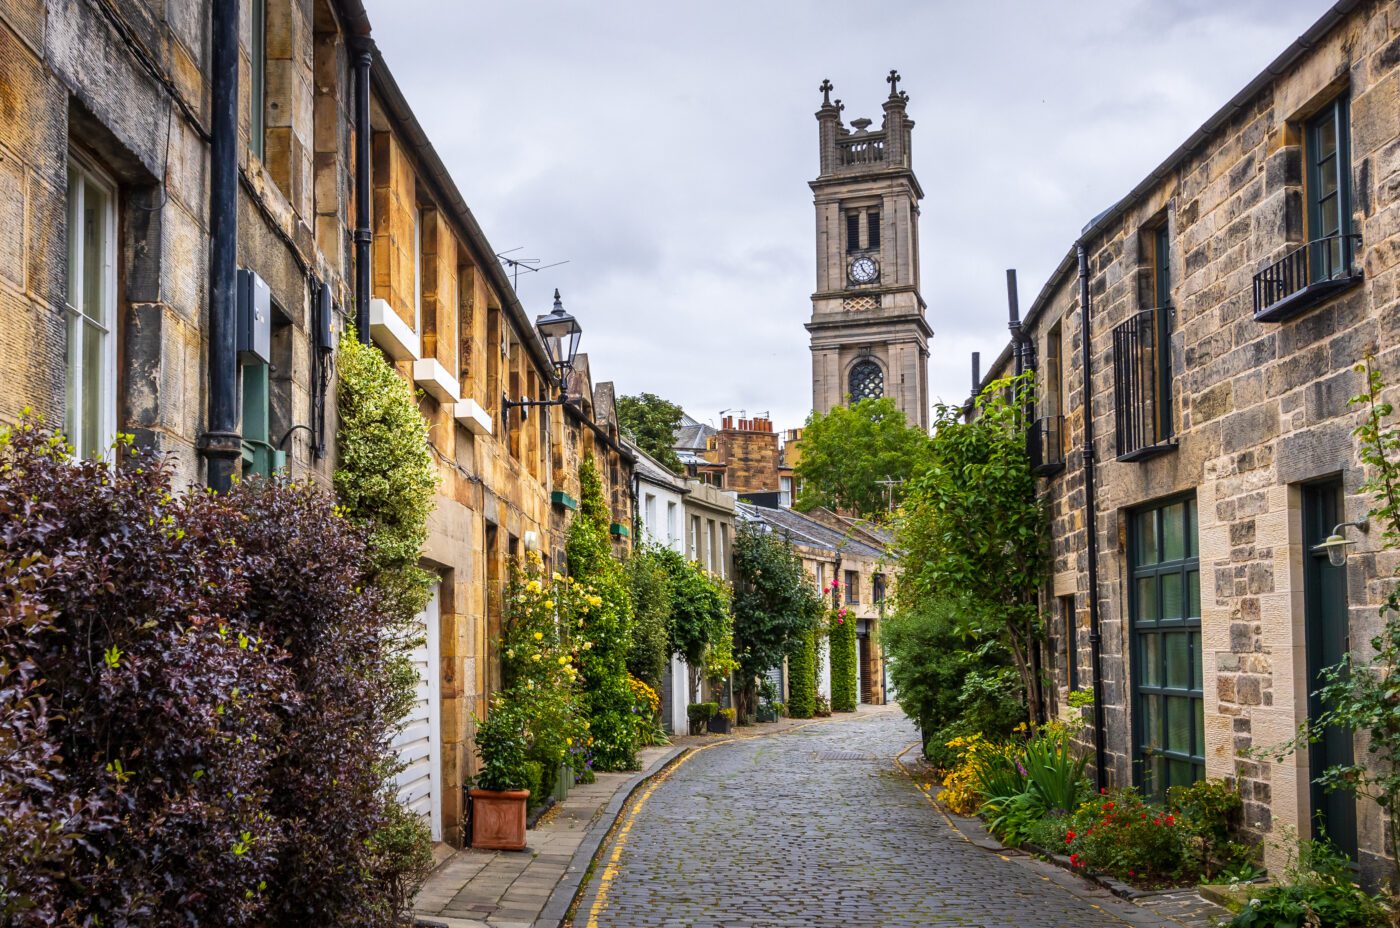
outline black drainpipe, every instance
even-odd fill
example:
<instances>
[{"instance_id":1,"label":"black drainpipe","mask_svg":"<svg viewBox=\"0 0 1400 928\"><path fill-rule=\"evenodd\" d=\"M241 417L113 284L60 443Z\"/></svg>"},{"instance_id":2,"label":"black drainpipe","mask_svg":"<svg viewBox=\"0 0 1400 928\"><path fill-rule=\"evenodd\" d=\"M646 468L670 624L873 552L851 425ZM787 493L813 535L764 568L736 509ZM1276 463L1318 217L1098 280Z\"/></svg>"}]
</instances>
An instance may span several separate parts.
<instances>
[{"instance_id":1,"label":"black drainpipe","mask_svg":"<svg viewBox=\"0 0 1400 928\"><path fill-rule=\"evenodd\" d=\"M366 42L357 49L355 61L355 115L356 137L355 172L356 226L354 232L355 267L356 331L360 341L366 345L370 341L371 251L372 234L371 225L371 153L372 131L370 120L370 74L372 62L372 53Z\"/></svg>"},{"instance_id":2,"label":"black drainpipe","mask_svg":"<svg viewBox=\"0 0 1400 928\"><path fill-rule=\"evenodd\" d=\"M241 439L238 429L238 373L236 351L238 135L239 0L220 0L212 4L211 26L210 211L210 285L208 345L209 390L207 427L198 444L207 461L209 488L224 493L231 487L234 470L241 456Z\"/></svg>"},{"instance_id":3,"label":"black drainpipe","mask_svg":"<svg viewBox=\"0 0 1400 928\"><path fill-rule=\"evenodd\" d=\"M1107 763L1100 624L1100 603L1098 577L1098 543L1097 534L1091 366L1091 308L1088 261L1085 245L1081 242L1076 245L1081 313L1082 405L1084 420L1082 453L1086 504L1086 519L1090 626L1091 667L1094 698L1094 726L1096 785L1101 790L1107 787Z\"/></svg>"},{"instance_id":4,"label":"black drainpipe","mask_svg":"<svg viewBox=\"0 0 1400 928\"><path fill-rule=\"evenodd\" d=\"M1017 278L1016 269L1008 269L1006 273L1009 314L1009 327L1012 343L1015 375L1019 378L1030 366L1030 348L1029 341L1023 330L1019 309ZM1036 681L1042 681L1044 672L1041 650L1037 643L1029 655L1031 673ZM1046 713L1043 695L1038 685L1036 705L1028 706L1032 721L1038 724L1045 721ZM1028 402L1021 410L1028 443L1031 436L1032 408Z\"/></svg>"},{"instance_id":5,"label":"black drainpipe","mask_svg":"<svg viewBox=\"0 0 1400 928\"><path fill-rule=\"evenodd\" d=\"M971 364L972 382L970 398L964 409L964 418L965 422L971 422L976 406L976 401L979 394L981 378L980 365L980 352L973 351L971 355Z\"/></svg>"}]
</instances>

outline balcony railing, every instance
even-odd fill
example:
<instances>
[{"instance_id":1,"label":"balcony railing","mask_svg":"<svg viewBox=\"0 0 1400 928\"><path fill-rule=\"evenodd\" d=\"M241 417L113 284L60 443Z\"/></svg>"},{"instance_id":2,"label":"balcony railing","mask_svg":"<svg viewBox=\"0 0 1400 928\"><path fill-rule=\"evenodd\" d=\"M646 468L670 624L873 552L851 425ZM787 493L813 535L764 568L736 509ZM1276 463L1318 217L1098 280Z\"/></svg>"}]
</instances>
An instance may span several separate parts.
<instances>
[{"instance_id":1,"label":"balcony railing","mask_svg":"<svg viewBox=\"0 0 1400 928\"><path fill-rule=\"evenodd\" d=\"M1306 243L1255 275L1253 283L1254 316L1257 322L1280 322L1292 318L1363 279L1357 258L1361 248L1361 236L1356 234L1330 236Z\"/></svg>"},{"instance_id":2,"label":"balcony railing","mask_svg":"<svg viewBox=\"0 0 1400 928\"><path fill-rule=\"evenodd\" d=\"M874 164L883 162L885 158L885 139L883 135L865 134L837 140L837 150L841 166Z\"/></svg>"},{"instance_id":3,"label":"balcony railing","mask_svg":"<svg viewBox=\"0 0 1400 928\"><path fill-rule=\"evenodd\" d=\"M1115 328L1113 334L1117 457L1121 460L1139 460L1174 449L1172 424L1171 389L1172 379L1169 340L1173 311L1169 305L1140 312Z\"/></svg>"},{"instance_id":4,"label":"balcony railing","mask_svg":"<svg viewBox=\"0 0 1400 928\"><path fill-rule=\"evenodd\" d=\"M1057 473L1065 467L1063 423L1063 416L1055 415L1043 417L1034 421L1031 425L1027 435L1027 449L1033 473L1040 476L1047 476Z\"/></svg>"}]
</instances>

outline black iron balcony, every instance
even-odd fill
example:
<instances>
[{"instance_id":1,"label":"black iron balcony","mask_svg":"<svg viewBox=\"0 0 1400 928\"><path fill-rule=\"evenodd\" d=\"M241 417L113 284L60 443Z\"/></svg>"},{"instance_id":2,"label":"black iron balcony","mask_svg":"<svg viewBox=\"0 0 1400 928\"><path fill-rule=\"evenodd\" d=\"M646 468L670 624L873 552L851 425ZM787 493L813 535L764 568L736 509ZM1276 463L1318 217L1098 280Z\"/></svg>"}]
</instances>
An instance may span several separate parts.
<instances>
[{"instance_id":1,"label":"black iron balcony","mask_svg":"<svg viewBox=\"0 0 1400 928\"><path fill-rule=\"evenodd\" d=\"M1358 233L1325 237L1306 243L1255 275L1253 283L1254 316L1257 322L1281 322L1296 316L1343 290L1360 282L1363 276L1357 259L1361 248L1361 237Z\"/></svg>"},{"instance_id":2,"label":"black iron balcony","mask_svg":"<svg viewBox=\"0 0 1400 928\"><path fill-rule=\"evenodd\" d=\"M1170 305L1141 311L1115 328L1113 334L1117 458L1125 461L1145 459L1174 449L1177 445L1173 438L1171 396L1172 376L1169 337L1173 314Z\"/></svg>"},{"instance_id":3,"label":"black iron balcony","mask_svg":"<svg viewBox=\"0 0 1400 928\"><path fill-rule=\"evenodd\" d=\"M1064 454L1063 416L1055 415L1042 417L1031 424L1027 434L1027 449L1033 474L1040 476L1049 476L1063 470L1065 465Z\"/></svg>"}]
</instances>

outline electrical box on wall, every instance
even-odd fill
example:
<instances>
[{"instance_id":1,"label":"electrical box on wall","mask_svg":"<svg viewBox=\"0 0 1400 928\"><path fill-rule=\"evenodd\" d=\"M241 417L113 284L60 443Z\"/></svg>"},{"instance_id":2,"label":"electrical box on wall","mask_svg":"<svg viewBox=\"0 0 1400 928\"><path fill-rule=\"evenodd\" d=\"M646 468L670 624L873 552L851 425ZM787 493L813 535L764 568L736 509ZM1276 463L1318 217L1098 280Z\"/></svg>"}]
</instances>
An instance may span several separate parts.
<instances>
[{"instance_id":1,"label":"electrical box on wall","mask_svg":"<svg viewBox=\"0 0 1400 928\"><path fill-rule=\"evenodd\" d=\"M314 346L317 351L323 353L333 353L335 343L334 332L335 311L330 285L323 282L317 285L314 313Z\"/></svg>"},{"instance_id":2,"label":"electrical box on wall","mask_svg":"<svg viewBox=\"0 0 1400 928\"><path fill-rule=\"evenodd\" d=\"M271 330L271 301L270 288L264 280L250 269L238 269L237 316L237 348L240 361L251 363L270 364Z\"/></svg>"}]
</instances>

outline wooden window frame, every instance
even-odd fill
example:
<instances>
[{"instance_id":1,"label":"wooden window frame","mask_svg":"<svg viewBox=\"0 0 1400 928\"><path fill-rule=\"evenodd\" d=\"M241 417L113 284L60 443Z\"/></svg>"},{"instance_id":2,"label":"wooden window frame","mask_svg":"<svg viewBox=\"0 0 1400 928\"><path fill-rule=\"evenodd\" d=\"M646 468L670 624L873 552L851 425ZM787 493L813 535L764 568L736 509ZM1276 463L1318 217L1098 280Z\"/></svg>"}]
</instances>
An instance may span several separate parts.
<instances>
[{"instance_id":1,"label":"wooden window frame","mask_svg":"<svg viewBox=\"0 0 1400 928\"><path fill-rule=\"evenodd\" d=\"M77 152L70 150L66 199L68 276L65 285L64 311L66 326L65 393L65 433L79 458L101 458L116 438L118 378L117 374L118 304L117 254L119 189L114 179ZM97 188L106 199L101 218L101 240L97 246L103 266L99 279L98 316L89 311L83 285L90 256L86 247L84 217L89 186ZM90 443L82 438L89 425L85 418L83 401L92 373L88 368L87 346L92 338L100 339L96 427Z\"/></svg>"}]
</instances>

